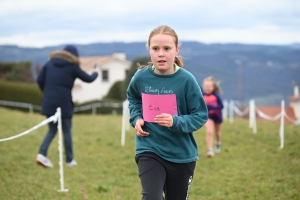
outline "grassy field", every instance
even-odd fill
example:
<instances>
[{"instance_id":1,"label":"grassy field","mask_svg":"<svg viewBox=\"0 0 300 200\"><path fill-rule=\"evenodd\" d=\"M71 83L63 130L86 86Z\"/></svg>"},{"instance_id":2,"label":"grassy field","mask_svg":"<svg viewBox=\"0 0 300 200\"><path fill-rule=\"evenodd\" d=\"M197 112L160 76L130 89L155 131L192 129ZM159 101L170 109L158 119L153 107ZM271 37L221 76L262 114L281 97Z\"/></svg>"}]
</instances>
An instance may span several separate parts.
<instances>
[{"instance_id":1,"label":"grassy field","mask_svg":"<svg viewBox=\"0 0 300 200\"><path fill-rule=\"evenodd\" d=\"M125 148L120 146L121 116L106 116L76 115L73 121L73 128L74 150L78 166L74 168L65 168L65 187L69 189L69 193L58 193L59 185L57 138L53 141L49 150L48 156L55 165L53 169L46 169L36 165L35 158L40 144L47 128L43 127L23 137L10 141L0 143L0 200L36 199L43 200L54 200L58 199L75 200L95 199L100 200L132 200L141 199L141 188L134 159L134 130L127 133ZM199 147L200 160L198 161L190 193L190 200L250 199L300 199L300 126L286 125L285 130L285 148L279 151L279 123L258 122L258 132L255 136L248 127L248 121L242 120L236 120L233 125L225 122L223 128L223 152L212 159L205 158L206 149L204 129L195 133ZM0 108L0 138L11 136L24 131L39 123L45 118L36 113L32 115L16 111Z\"/></svg>"}]
</instances>

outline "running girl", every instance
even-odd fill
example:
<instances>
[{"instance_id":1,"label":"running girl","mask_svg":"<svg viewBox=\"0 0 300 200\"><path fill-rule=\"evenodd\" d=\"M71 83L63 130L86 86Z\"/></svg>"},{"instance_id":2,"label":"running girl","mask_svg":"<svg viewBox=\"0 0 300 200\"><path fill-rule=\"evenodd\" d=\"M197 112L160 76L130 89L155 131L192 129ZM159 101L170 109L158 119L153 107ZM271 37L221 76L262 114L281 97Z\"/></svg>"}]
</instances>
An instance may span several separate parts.
<instances>
[{"instance_id":1,"label":"running girl","mask_svg":"<svg viewBox=\"0 0 300 200\"><path fill-rule=\"evenodd\" d=\"M194 138L193 133L204 125L207 120L207 108L199 86L194 76L189 72L183 68L183 63L181 59L178 55L180 48L178 42L178 37L174 30L167 26L159 26L153 30L150 34L147 45L150 55L151 61L148 66L142 66L133 77L127 90L127 96L129 101L130 117L130 122L136 131L136 160L138 167L140 180L141 180L143 200L184 200L188 199L190 184L191 184L198 155L197 145Z\"/></svg>"},{"instance_id":2,"label":"running girl","mask_svg":"<svg viewBox=\"0 0 300 200\"><path fill-rule=\"evenodd\" d=\"M207 105L208 111L208 118L209 118L205 125L206 129L206 138L208 151L207 152L207 157L212 157L214 156L213 145L213 141L214 133L216 136L216 147L215 151L216 153L220 153L221 149L221 131L222 115L223 104L219 94L221 94L221 90L218 83L217 82L214 77L210 76L206 78L205 78L203 82L204 98Z\"/></svg>"}]
</instances>

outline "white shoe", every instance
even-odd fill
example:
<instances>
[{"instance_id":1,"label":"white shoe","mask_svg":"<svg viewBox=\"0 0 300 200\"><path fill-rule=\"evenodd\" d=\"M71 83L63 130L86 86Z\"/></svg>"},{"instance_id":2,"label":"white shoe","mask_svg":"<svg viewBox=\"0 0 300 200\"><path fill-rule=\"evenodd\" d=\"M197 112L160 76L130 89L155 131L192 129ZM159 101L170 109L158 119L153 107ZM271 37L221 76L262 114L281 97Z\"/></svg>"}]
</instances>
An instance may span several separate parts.
<instances>
[{"instance_id":1,"label":"white shoe","mask_svg":"<svg viewBox=\"0 0 300 200\"><path fill-rule=\"evenodd\" d=\"M221 144L220 143L216 143L215 148L216 146L215 151L215 153L220 153L221 151Z\"/></svg>"},{"instance_id":2,"label":"white shoe","mask_svg":"<svg viewBox=\"0 0 300 200\"><path fill-rule=\"evenodd\" d=\"M53 165L49 159L43 155L42 154L38 154L36 160L37 163L45 167L52 168L53 166Z\"/></svg>"},{"instance_id":3,"label":"white shoe","mask_svg":"<svg viewBox=\"0 0 300 200\"><path fill-rule=\"evenodd\" d=\"M77 163L74 159L70 162L66 163L67 166L72 167L76 166L77 164Z\"/></svg>"},{"instance_id":4,"label":"white shoe","mask_svg":"<svg viewBox=\"0 0 300 200\"><path fill-rule=\"evenodd\" d=\"M214 157L214 151L211 149L209 149L207 153L207 157L210 158Z\"/></svg>"}]
</instances>

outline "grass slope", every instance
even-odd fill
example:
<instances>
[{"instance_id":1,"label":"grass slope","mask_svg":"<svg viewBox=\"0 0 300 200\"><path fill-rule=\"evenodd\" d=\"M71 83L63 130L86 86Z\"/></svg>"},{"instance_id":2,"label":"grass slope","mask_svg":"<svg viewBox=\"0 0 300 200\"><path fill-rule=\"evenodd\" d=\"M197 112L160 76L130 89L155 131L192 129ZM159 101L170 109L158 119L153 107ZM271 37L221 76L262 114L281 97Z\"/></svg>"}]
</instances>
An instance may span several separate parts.
<instances>
[{"instance_id":1,"label":"grass slope","mask_svg":"<svg viewBox=\"0 0 300 200\"><path fill-rule=\"evenodd\" d=\"M127 132L126 147L120 147L121 116L106 116L76 115L73 121L73 133L75 157L78 162L78 166L74 168L65 168L65 187L69 189L69 193L58 193L59 185L57 136L50 147L48 156L55 165L53 169L46 169L36 165L35 158L40 144L48 127L43 127L23 137L10 141L0 143L0 199L9 200L29 199L33 200L38 199L53 200L57 199L76 200L88 199L113 200L130 200L141 199L141 188L137 174L137 169L134 159L134 131ZM236 120L233 125L225 122L223 128L223 152L212 159L206 158L205 136L204 128L195 133L198 142L201 159L197 163L195 174L190 193L190 200L249 199L300 199L299 189L300 185L300 131L299 126L287 125L285 129L285 146L284 150L279 150L279 138L278 134L279 123L258 122L258 132L255 136L248 127L248 122L244 120ZM42 121L44 117L37 114L32 115L0 108L0 138L11 136L26 130Z\"/></svg>"}]
</instances>

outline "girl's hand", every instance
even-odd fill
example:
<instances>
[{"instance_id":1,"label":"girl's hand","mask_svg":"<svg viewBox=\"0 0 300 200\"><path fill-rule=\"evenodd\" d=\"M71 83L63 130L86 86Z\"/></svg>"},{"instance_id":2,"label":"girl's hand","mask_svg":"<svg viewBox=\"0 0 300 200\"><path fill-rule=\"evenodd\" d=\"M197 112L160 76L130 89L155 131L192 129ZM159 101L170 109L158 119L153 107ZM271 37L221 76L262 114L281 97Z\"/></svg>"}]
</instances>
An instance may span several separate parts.
<instances>
[{"instance_id":1,"label":"girl's hand","mask_svg":"<svg viewBox=\"0 0 300 200\"><path fill-rule=\"evenodd\" d=\"M154 122L162 126L168 127L168 128L172 126L173 124L173 119L172 115L164 113L161 114L156 116L156 118L154 118Z\"/></svg>"},{"instance_id":2,"label":"girl's hand","mask_svg":"<svg viewBox=\"0 0 300 200\"><path fill-rule=\"evenodd\" d=\"M143 125L144 127L144 121L143 119L139 119L136 121L135 128L137 136L141 137L145 137L150 135L149 134L148 132L144 132L142 128Z\"/></svg>"}]
</instances>

